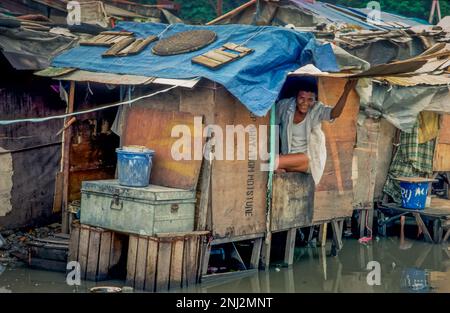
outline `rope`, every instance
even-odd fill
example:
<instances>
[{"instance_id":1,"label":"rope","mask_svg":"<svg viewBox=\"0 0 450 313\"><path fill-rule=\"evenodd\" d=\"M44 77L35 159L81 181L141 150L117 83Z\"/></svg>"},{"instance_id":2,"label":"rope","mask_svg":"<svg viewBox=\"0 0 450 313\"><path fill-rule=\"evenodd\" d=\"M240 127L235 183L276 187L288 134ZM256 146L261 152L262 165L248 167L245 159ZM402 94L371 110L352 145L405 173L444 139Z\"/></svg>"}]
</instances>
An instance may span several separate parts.
<instances>
[{"instance_id":1,"label":"rope","mask_svg":"<svg viewBox=\"0 0 450 313\"><path fill-rule=\"evenodd\" d=\"M263 31L266 29L264 28L260 28L260 30L259 30L254 34L244 41L243 43L239 44L238 45L238 46L242 46L249 42L252 39L258 35Z\"/></svg>"}]
</instances>

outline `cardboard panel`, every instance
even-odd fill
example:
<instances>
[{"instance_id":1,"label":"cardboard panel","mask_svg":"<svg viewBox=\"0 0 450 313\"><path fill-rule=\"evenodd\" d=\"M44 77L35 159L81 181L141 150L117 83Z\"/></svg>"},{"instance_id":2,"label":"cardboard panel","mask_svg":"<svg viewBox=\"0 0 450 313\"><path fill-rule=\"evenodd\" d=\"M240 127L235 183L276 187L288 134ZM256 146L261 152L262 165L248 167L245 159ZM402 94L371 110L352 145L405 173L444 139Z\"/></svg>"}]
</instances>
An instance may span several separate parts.
<instances>
[{"instance_id":1,"label":"cardboard panel","mask_svg":"<svg viewBox=\"0 0 450 313\"><path fill-rule=\"evenodd\" d=\"M238 160L236 156L231 160L225 160L225 150L223 148L224 160L214 160L212 175L212 226L213 234L217 237L231 237L265 232L266 195L268 172L260 171L261 159L259 153L256 160L249 160L249 146L254 147L256 136L246 133L245 160ZM245 127L253 125L258 129L259 125L269 125L269 117L258 118L254 116L241 104L223 89L217 89L216 96L215 112L221 112L216 117L215 123L223 129L225 134L226 125L241 125ZM238 147L235 139L234 146L236 151ZM251 136L252 144L248 143ZM225 141L228 136L223 135ZM270 131L267 126L266 132ZM261 135L258 130L257 136ZM216 152L220 152L216 147Z\"/></svg>"},{"instance_id":2,"label":"cardboard panel","mask_svg":"<svg viewBox=\"0 0 450 313\"><path fill-rule=\"evenodd\" d=\"M359 109L359 98L356 92L352 91L349 96L346 104L341 116L332 123L326 122L322 122L322 128L326 136L327 154L327 160L324 174L315 192L313 222L338 217L351 216L353 209L353 181L352 179L354 147L356 143L356 122ZM346 81L345 79L326 78L319 78L319 99L324 103L331 106L335 105L340 97L344 88Z\"/></svg>"},{"instance_id":3,"label":"cardboard panel","mask_svg":"<svg viewBox=\"0 0 450 313\"><path fill-rule=\"evenodd\" d=\"M194 115L189 113L162 111L144 107L131 107L128 111L123 136L123 146L130 145L140 145L145 146L155 151L153 159L153 165L150 180L152 184L191 190L195 188L200 170L201 162L201 157L198 161L194 159L194 144L195 138L201 139L202 134L201 130L194 131ZM191 151L191 160L175 160L171 152L173 146L181 137L182 133L176 133L175 137L171 136L173 127L181 125L185 130L189 129L190 135L186 134L189 144L183 146L178 151L182 152L188 150L182 150L190 146Z\"/></svg>"}]
</instances>

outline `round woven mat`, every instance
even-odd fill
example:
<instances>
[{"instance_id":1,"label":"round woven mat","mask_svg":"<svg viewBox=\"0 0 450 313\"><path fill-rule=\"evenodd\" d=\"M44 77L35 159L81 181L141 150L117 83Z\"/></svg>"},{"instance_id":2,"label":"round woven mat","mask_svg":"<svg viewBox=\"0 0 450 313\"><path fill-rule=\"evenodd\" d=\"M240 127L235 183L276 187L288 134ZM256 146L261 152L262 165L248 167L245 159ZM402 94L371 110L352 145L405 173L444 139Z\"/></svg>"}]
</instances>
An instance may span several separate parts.
<instances>
[{"instance_id":1,"label":"round woven mat","mask_svg":"<svg viewBox=\"0 0 450 313\"><path fill-rule=\"evenodd\" d=\"M182 32L161 40L152 48L154 54L163 56L180 54L195 51L200 49L208 45L213 42L216 38L216 34L212 31L206 30L196 30L190 31Z\"/></svg>"}]
</instances>

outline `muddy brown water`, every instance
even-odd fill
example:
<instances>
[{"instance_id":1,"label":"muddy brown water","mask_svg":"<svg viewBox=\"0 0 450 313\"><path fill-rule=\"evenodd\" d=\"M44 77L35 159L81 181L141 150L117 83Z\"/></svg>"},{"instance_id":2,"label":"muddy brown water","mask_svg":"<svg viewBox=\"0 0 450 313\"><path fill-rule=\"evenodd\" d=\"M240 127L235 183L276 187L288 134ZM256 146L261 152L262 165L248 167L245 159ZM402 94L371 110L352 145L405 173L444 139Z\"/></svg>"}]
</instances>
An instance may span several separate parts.
<instances>
[{"instance_id":1,"label":"muddy brown water","mask_svg":"<svg viewBox=\"0 0 450 313\"><path fill-rule=\"evenodd\" d=\"M344 240L344 247L337 257L330 256L330 246L319 248L304 247L296 248L294 265L288 268L275 265L267 271L262 271L246 276L237 278L221 279L200 284L190 288L176 290L183 292L217 292L222 293L245 292L364 292L372 293L383 292L450 292L450 248L449 244L433 245L410 239L402 243L395 237L383 238L368 245L364 245L353 239ZM0 292L89 292L91 287L100 286L124 286L124 281L107 281L98 283L82 281L81 286L70 286L66 284L66 274L31 269L19 266L10 266L5 268L0 268ZM369 285L366 278L373 268L366 269L369 261L377 261L380 266L380 285ZM369 275L373 282L377 283L374 275Z\"/></svg>"}]
</instances>

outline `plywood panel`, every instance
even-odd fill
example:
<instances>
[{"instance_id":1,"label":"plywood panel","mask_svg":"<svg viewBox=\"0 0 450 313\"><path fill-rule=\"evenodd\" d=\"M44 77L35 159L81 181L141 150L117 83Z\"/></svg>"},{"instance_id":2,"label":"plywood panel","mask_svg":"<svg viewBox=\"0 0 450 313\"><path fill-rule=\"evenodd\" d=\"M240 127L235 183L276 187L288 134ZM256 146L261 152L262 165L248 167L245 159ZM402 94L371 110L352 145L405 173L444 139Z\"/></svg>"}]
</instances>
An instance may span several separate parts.
<instances>
[{"instance_id":1,"label":"plywood panel","mask_svg":"<svg viewBox=\"0 0 450 313\"><path fill-rule=\"evenodd\" d=\"M374 200L381 200L383 196L383 192L382 191L387 178L387 176L392 159L393 147L394 140L396 133L397 129L385 119L381 119L380 124L380 130L378 142L378 153L377 162L376 179L374 193Z\"/></svg>"},{"instance_id":2,"label":"plywood panel","mask_svg":"<svg viewBox=\"0 0 450 313\"><path fill-rule=\"evenodd\" d=\"M274 174L273 185L272 212L271 231L279 231L291 228L302 227L310 225L312 221L313 210L314 206L314 182L311 175L300 173L283 173L283 174Z\"/></svg>"},{"instance_id":3,"label":"plywood panel","mask_svg":"<svg viewBox=\"0 0 450 313\"><path fill-rule=\"evenodd\" d=\"M433 166L433 170L436 171L450 171L450 144L438 144L436 148L434 157Z\"/></svg>"},{"instance_id":4,"label":"plywood panel","mask_svg":"<svg viewBox=\"0 0 450 313\"><path fill-rule=\"evenodd\" d=\"M326 122L322 122L322 128L326 136L327 154L327 160L323 177L318 186L316 186L313 222L338 216L351 216L353 209L352 205L353 199L353 179L352 181L354 147L356 143L356 123L359 110L359 98L356 92L352 91L349 96L342 115L332 123ZM346 79L320 78L319 83L319 99L324 103L331 106L336 104L344 89Z\"/></svg>"},{"instance_id":5,"label":"plywood panel","mask_svg":"<svg viewBox=\"0 0 450 313\"><path fill-rule=\"evenodd\" d=\"M251 136L245 133L246 143L242 149L244 153L244 160L239 160L235 153L233 160L215 160L212 172L212 226L213 234L217 237L230 237L251 234L261 233L265 231L266 193L268 172L261 171L261 158L258 153L255 160L249 160L249 146L258 147L257 135L253 131ZM269 120L268 116L260 118L253 116L246 108L222 88L216 91L216 112L221 112L216 117L215 123L225 130L227 125L240 125L244 128L252 124L258 129L259 125L269 125ZM237 140L232 144L233 136L224 136L231 140L229 147L234 147L238 151ZM216 145L215 152L220 155L220 151ZM268 127L265 131L267 136Z\"/></svg>"},{"instance_id":6,"label":"plywood panel","mask_svg":"<svg viewBox=\"0 0 450 313\"><path fill-rule=\"evenodd\" d=\"M354 150L354 163L355 169L353 177L354 187L354 200L353 207L358 208L373 209L373 200L375 185L378 156L378 141L380 129L380 121L365 117L364 113L360 113L359 118L360 122L357 126L357 140L356 147Z\"/></svg>"},{"instance_id":7,"label":"plywood panel","mask_svg":"<svg viewBox=\"0 0 450 313\"><path fill-rule=\"evenodd\" d=\"M123 137L123 145L140 145L145 146L155 151L155 155L153 158L153 166L150 179L152 184L185 189L194 189L196 185L201 164L201 158L194 160L194 144L195 138L201 138L202 132L198 130L194 131L194 115L187 113L162 111L143 107L133 107L128 110ZM191 160L175 160L171 152L174 144L183 135L178 133L173 137L171 136L172 132L172 128L181 124L185 129L189 129L191 137L187 133L186 135L190 140L190 144L182 147L191 149Z\"/></svg>"},{"instance_id":8,"label":"plywood panel","mask_svg":"<svg viewBox=\"0 0 450 313\"><path fill-rule=\"evenodd\" d=\"M436 146L433 164L433 171L450 171L450 114L443 114L441 120L440 129L438 139L438 143Z\"/></svg>"},{"instance_id":9,"label":"plywood panel","mask_svg":"<svg viewBox=\"0 0 450 313\"><path fill-rule=\"evenodd\" d=\"M439 141L437 141L441 144L450 144L450 114L443 114L441 120L439 136Z\"/></svg>"}]
</instances>

